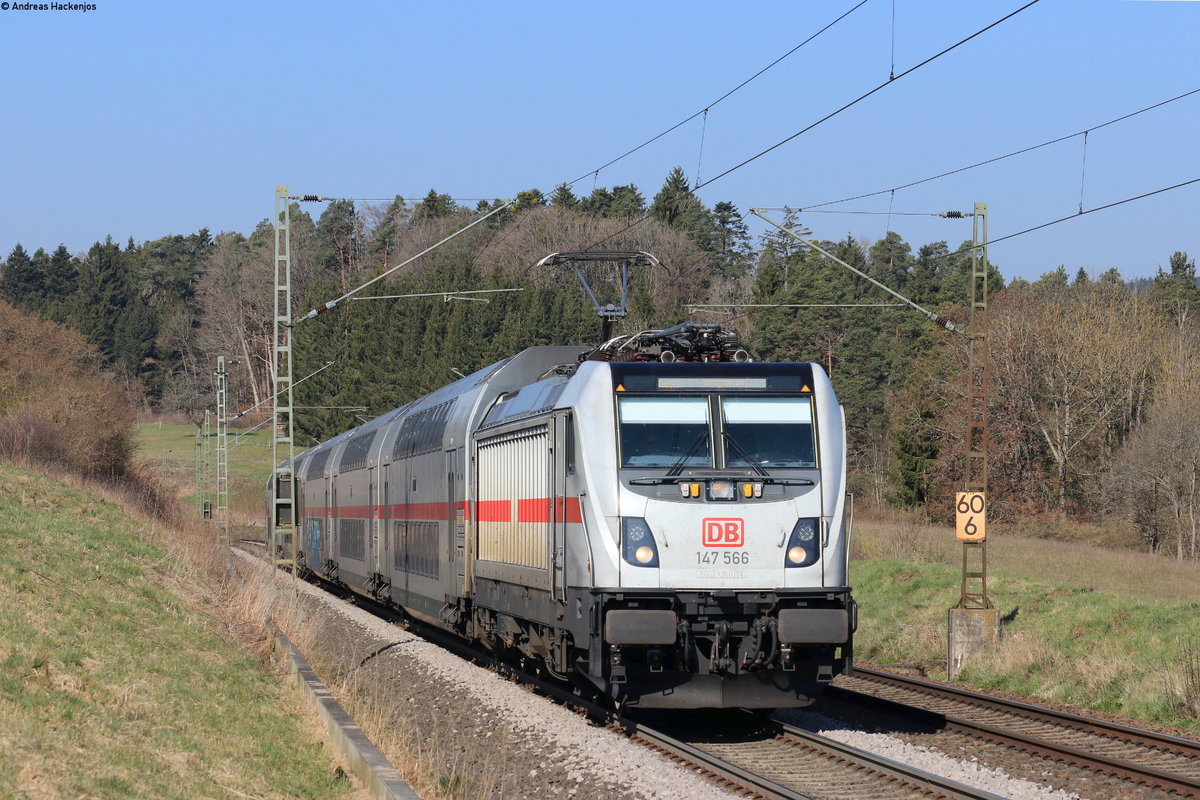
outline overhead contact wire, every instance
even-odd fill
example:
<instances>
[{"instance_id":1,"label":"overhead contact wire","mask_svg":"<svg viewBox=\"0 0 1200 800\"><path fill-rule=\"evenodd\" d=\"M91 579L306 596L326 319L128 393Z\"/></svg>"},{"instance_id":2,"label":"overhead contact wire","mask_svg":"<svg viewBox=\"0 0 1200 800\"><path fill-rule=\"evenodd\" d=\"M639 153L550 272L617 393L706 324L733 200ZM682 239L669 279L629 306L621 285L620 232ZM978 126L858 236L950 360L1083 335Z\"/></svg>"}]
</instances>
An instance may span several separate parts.
<instances>
[{"instance_id":1,"label":"overhead contact wire","mask_svg":"<svg viewBox=\"0 0 1200 800\"><path fill-rule=\"evenodd\" d=\"M1167 192L1200 182L1200 177L1190 180L1111 203L1094 208L1085 210L1048 222L1040 224L1012 234L990 239L987 243L990 245L1030 233L1054 225L1086 215L1105 210Z\"/></svg>"},{"instance_id":2,"label":"overhead contact wire","mask_svg":"<svg viewBox=\"0 0 1200 800\"><path fill-rule=\"evenodd\" d=\"M777 143L708 180L696 185L693 192L713 183L815 128L884 88L936 60L1013 17L1041 1L1031 0L1021 7L899 74L894 78L884 82L857 98ZM648 213L622 229L589 245L585 250L590 250L622 234L650 218Z\"/></svg>"},{"instance_id":3,"label":"overhead contact wire","mask_svg":"<svg viewBox=\"0 0 1200 800\"><path fill-rule=\"evenodd\" d=\"M956 174L997 162L1069 140L1117 123L1199 93L1200 87L1168 99L1077 132L1062 136L968 165L894 187L835 200L815 204L803 207L804 211L882 195L941 179Z\"/></svg>"},{"instance_id":4,"label":"overhead contact wire","mask_svg":"<svg viewBox=\"0 0 1200 800\"><path fill-rule=\"evenodd\" d=\"M1038 3L1041 0L1031 0L1029 2L1005 16L970 35L890 79L881 83L862 95L786 138L721 173L696 187L697 190L714 182L762 157L859 103L886 87L945 55Z\"/></svg>"},{"instance_id":5,"label":"overhead contact wire","mask_svg":"<svg viewBox=\"0 0 1200 800\"><path fill-rule=\"evenodd\" d=\"M700 116L747 85L840 22L870 0L861 0L857 4L772 62L703 108L672 126L595 169L565 184L570 187L591 175L598 175L598 172L611 166L667 135Z\"/></svg>"},{"instance_id":6,"label":"overhead contact wire","mask_svg":"<svg viewBox=\"0 0 1200 800\"><path fill-rule=\"evenodd\" d=\"M1009 234L988 240L988 246L1025 235L1039 230L1084 216L1185 187L1193 184L1200 183L1200 178L1196 178L1100 206L1075 213ZM932 263L951 256L964 254L970 251L974 246L968 246L930 258L927 263Z\"/></svg>"}]
</instances>

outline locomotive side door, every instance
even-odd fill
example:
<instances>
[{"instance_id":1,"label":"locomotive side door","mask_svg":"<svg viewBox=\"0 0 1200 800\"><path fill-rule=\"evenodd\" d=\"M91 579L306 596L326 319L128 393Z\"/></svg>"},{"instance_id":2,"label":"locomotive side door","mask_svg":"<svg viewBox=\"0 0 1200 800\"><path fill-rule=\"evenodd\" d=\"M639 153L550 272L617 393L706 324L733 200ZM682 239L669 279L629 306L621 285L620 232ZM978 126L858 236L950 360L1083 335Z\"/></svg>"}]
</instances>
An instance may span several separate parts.
<instances>
[{"instance_id":1,"label":"locomotive side door","mask_svg":"<svg viewBox=\"0 0 1200 800\"><path fill-rule=\"evenodd\" d=\"M572 471L572 419L569 411L553 415L550 424L549 438L551 450L549 483L551 508L550 519L551 528L550 545L551 585L554 599L561 603L566 601L566 574L565 565L568 516L567 512L568 502L567 494L568 476Z\"/></svg>"}]
</instances>

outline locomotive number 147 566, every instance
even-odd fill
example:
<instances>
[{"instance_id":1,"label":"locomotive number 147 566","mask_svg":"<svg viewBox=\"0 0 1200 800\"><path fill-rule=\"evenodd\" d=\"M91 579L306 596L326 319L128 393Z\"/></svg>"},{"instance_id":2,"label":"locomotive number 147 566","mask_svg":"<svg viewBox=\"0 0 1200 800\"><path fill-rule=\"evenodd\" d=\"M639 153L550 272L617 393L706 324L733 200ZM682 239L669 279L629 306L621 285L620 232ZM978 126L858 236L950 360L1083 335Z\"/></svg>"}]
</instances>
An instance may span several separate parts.
<instances>
[{"instance_id":1,"label":"locomotive number 147 566","mask_svg":"<svg viewBox=\"0 0 1200 800\"><path fill-rule=\"evenodd\" d=\"M729 550L721 551L712 550L696 552L697 565L745 565L749 563L749 552L740 550Z\"/></svg>"}]
</instances>

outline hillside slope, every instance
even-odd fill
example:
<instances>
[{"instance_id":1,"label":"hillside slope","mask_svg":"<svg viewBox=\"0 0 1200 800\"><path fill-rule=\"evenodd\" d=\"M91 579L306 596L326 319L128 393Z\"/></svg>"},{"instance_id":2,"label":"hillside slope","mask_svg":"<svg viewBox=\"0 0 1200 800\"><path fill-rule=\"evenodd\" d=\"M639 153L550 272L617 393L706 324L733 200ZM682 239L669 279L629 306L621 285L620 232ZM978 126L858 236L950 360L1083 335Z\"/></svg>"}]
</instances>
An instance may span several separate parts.
<instances>
[{"instance_id":1,"label":"hillside slope","mask_svg":"<svg viewBox=\"0 0 1200 800\"><path fill-rule=\"evenodd\" d=\"M209 606L214 595L203 573L184 561L176 535L138 519L128 508L93 491L0 464L0 788L1 797L320 798L353 795L352 786L341 776L330 749L322 743L298 693L275 679L229 635Z\"/></svg>"}]
</instances>

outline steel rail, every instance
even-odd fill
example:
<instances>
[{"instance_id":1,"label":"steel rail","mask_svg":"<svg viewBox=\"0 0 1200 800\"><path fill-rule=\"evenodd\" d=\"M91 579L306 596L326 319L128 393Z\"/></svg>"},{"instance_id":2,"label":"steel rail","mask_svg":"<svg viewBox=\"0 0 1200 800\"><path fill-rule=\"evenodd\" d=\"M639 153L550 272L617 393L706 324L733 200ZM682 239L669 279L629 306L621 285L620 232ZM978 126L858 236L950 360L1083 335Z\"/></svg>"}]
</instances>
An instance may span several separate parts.
<instances>
[{"instance_id":1,"label":"steel rail","mask_svg":"<svg viewBox=\"0 0 1200 800\"><path fill-rule=\"evenodd\" d=\"M742 768L728 761L659 731L628 719L619 719L615 722L633 739L638 740L679 760L712 774L740 790L748 790L769 800L814 800L810 796L788 788Z\"/></svg>"},{"instance_id":2,"label":"steel rail","mask_svg":"<svg viewBox=\"0 0 1200 800\"><path fill-rule=\"evenodd\" d=\"M835 753L841 758L855 762L867 769L874 770L901 781L955 800L1007 800L1001 796L919 769L788 724L780 724L788 737L802 742L806 745L820 748Z\"/></svg>"},{"instance_id":3,"label":"steel rail","mask_svg":"<svg viewBox=\"0 0 1200 800\"><path fill-rule=\"evenodd\" d=\"M1032 734L1002 728L958 715L872 695L845 687L831 687L831 693L861 705L872 705L911 717L914 708L941 723L943 728L1097 772L1186 797L1200 798L1200 778L1184 775L1164 769L1054 741ZM1200 760L1200 742L1043 707L925 680L856 666L853 677L880 684L896 687L928 697L948 699L986 710L1055 726L1070 731L1102 737L1116 744L1135 744L1157 753Z\"/></svg>"},{"instance_id":4,"label":"steel rail","mask_svg":"<svg viewBox=\"0 0 1200 800\"><path fill-rule=\"evenodd\" d=\"M1104 733L1124 741L1135 741L1146 746L1200 759L1200 741L1189 739L1058 710L958 687L855 665L853 676L938 696L950 696L977 705L1041 721L1090 733Z\"/></svg>"}]
</instances>

